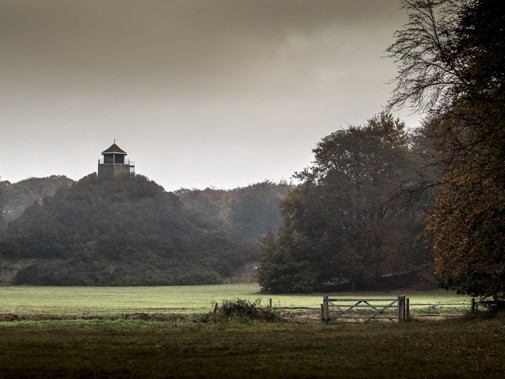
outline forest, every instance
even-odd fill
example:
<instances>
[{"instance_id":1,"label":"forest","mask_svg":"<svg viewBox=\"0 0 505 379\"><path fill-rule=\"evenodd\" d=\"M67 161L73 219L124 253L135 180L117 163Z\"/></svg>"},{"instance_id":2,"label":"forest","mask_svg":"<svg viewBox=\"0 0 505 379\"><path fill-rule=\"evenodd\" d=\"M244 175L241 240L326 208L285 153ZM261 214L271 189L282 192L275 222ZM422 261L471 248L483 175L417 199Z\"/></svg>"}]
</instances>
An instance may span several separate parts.
<instances>
[{"instance_id":1,"label":"forest","mask_svg":"<svg viewBox=\"0 0 505 379\"><path fill-rule=\"evenodd\" d=\"M1 195L3 214L11 215L32 200L32 204L17 218L12 217L0 240L3 282L18 284L57 285L140 285L211 284L234 280L253 281L252 266L258 263L260 252L257 237L277 230L281 221L279 203L290 188L289 184L265 182L230 191L211 190L181 190L176 194L168 192L154 182L140 175L119 177L100 181L95 173L71 184L56 177L35 179L13 184L3 182ZM44 184L59 187L52 195L38 190Z\"/></svg>"}]
</instances>

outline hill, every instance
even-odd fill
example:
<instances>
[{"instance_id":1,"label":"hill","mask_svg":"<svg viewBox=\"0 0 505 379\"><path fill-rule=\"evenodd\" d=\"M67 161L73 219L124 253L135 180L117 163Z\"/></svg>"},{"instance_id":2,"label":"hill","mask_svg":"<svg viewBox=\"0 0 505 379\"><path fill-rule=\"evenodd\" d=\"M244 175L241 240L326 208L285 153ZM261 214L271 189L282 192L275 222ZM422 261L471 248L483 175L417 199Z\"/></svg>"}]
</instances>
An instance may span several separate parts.
<instances>
[{"instance_id":1,"label":"hill","mask_svg":"<svg viewBox=\"0 0 505 379\"><path fill-rule=\"evenodd\" d=\"M165 191L162 187L142 176L126 176L109 180L98 180L96 174L91 174L69 187L63 186L56 191L53 197L44 197L26 209L23 215L10 223L0 242L0 252L5 264L19 268L11 281L16 284L53 285L155 285L219 283L233 275L234 271L250 262L258 260L258 245L237 235L232 239L228 233L192 210L185 207L177 195Z\"/></svg>"}]
</instances>

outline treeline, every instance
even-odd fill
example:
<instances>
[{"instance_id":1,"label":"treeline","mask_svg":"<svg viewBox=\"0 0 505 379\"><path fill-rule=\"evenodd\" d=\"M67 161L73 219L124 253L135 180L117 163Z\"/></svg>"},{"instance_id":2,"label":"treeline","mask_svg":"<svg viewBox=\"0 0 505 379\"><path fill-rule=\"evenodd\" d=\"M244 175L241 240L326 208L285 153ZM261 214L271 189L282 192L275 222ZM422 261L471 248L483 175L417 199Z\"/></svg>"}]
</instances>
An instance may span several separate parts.
<instances>
[{"instance_id":1,"label":"treeline","mask_svg":"<svg viewBox=\"0 0 505 379\"><path fill-rule=\"evenodd\" d=\"M178 195L164 191L162 187L142 176L128 176L107 180L99 180L93 173L70 186L63 186L51 196L39 198L16 220L11 221L0 242L0 258L14 266L22 265L11 281L15 284L58 285L155 285L220 283L234 276L239 268L259 262L258 237L280 227L279 202L288 189L288 185L265 182L245 188L228 191L212 190L180 190ZM230 218L216 217L211 210L219 197L219 214L229 214ZM256 207L252 216L246 215L243 208Z\"/></svg>"}]
</instances>

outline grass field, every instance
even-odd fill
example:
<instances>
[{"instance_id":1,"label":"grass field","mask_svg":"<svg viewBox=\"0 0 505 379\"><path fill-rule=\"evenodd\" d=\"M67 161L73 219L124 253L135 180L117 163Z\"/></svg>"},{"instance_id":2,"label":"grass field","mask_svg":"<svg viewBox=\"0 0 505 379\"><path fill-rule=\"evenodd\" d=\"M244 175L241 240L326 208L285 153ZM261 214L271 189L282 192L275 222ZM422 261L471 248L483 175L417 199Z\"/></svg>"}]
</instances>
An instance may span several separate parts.
<instances>
[{"instance_id":1,"label":"grass field","mask_svg":"<svg viewBox=\"0 0 505 379\"><path fill-rule=\"evenodd\" d=\"M322 301L322 295L277 295L261 294L258 284L230 284L228 285L189 286L157 287L46 287L12 286L0 287L0 313L10 313L24 315L43 313L62 315L109 315L140 312L149 313L205 313L211 311L214 303L237 298L252 300L261 299L264 305L268 304L271 297L273 307L304 307L318 309ZM420 303L427 304L469 302L469 298L457 296L443 291L434 293L421 293L407 294L410 298L412 304ZM375 298L386 296L383 294L359 294L359 297ZM357 294L338 294L338 297L356 298ZM394 297L399 294L387 294L386 297Z\"/></svg>"},{"instance_id":2,"label":"grass field","mask_svg":"<svg viewBox=\"0 0 505 379\"><path fill-rule=\"evenodd\" d=\"M32 321L0 323L0 378L6 378L97 378L163 378L178 377L201 378L394 378L428 378L432 377L453 378L473 377L502 378L505 374L505 322L501 319L431 321L427 322L359 324L325 324L318 322L220 322L150 322L126 320L106 321Z\"/></svg>"},{"instance_id":3,"label":"grass field","mask_svg":"<svg viewBox=\"0 0 505 379\"><path fill-rule=\"evenodd\" d=\"M0 287L0 313L34 314L39 313L68 314L95 314L99 315L124 313L143 312L150 313L155 312L204 313L212 310L214 303L227 299L234 299L238 298L252 300L261 298L265 306L271 297L274 306L291 307L303 306L308 307L318 307L321 302L322 296L308 295L272 296L259 293L260 287L255 284L231 284L225 285L155 287L40 287L16 286Z\"/></svg>"},{"instance_id":4,"label":"grass field","mask_svg":"<svg viewBox=\"0 0 505 379\"><path fill-rule=\"evenodd\" d=\"M257 285L240 285L179 287L88 288L76 287L0 287L0 313L14 313L34 316L29 320L0 322L0 378L97 377L114 377L157 378L166 377L227 378L380 377L503 377L505 373L505 320L504 316L468 318L440 321L414 321L401 324L384 322L371 324L343 323L325 324L319 321L263 322L242 320L216 321L201 318L197 314L212 311L213 303L228 299L262 299L265 305L270 295L260 295ZM126 314L135 312L158 313L187 313L185 317L153 321L119 318L108 320L87 319L38 320L36 316L48 313L63 315L103 315ZM291 296L271 296L274 307L319 307L323 295ZM422 294L408 295L417 303L456 302L462 299L443 293ZM357 297L347 293L338 296Z\"/></svg>"}]
</instances>

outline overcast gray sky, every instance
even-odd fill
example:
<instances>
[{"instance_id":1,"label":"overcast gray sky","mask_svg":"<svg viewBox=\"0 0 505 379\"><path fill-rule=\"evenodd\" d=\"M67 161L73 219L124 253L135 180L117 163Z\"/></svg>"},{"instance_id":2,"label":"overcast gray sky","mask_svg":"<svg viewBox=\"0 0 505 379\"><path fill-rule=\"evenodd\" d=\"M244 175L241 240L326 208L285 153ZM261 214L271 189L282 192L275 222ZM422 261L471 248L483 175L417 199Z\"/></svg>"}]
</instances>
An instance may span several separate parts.
<instances>
[{"instance_id":1,"label":"overcast gray sky","mask_svg":"<svg viewBox=\"0 0 505 379\"><path fill-rule=\"evenodd\" d=\"M96 170L99 154L115 141L136 163L136 170L170 190L181 188L232 188L269 180L287 179L310 164L313 149L321 138L338 129L361 124L383 109L393 87L387 84L395 75L396 69L393 61L384 57L386 47L393 42L393 33L406 22L406 15L396 0L0 0L0 177L13 182L26 178L61 174L76 180ZM415 127L417 118L406 113L400 117Z\"/></svg>"}]
</instances>

